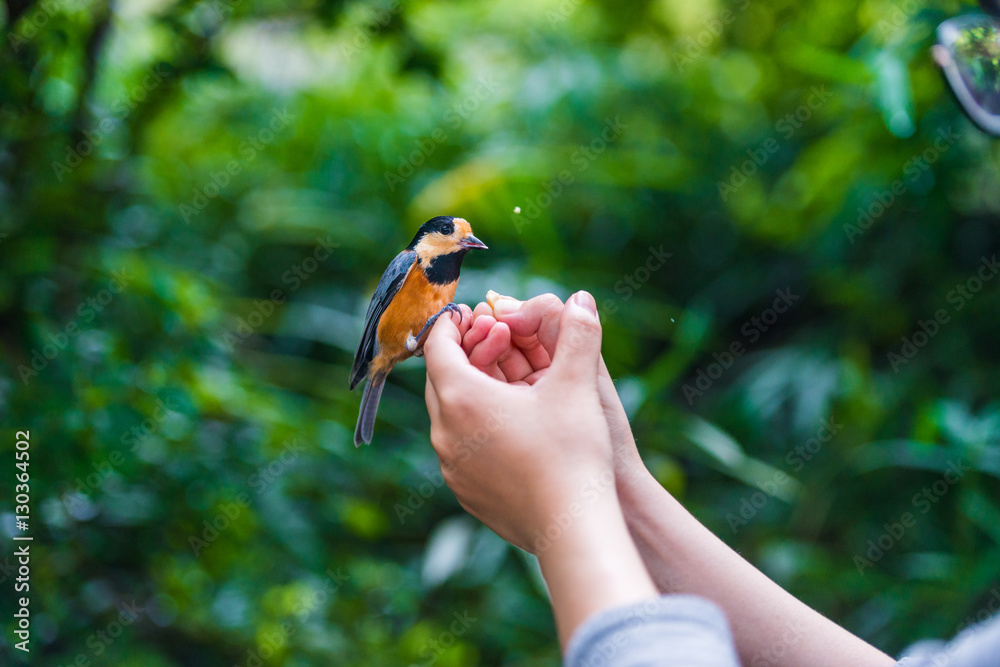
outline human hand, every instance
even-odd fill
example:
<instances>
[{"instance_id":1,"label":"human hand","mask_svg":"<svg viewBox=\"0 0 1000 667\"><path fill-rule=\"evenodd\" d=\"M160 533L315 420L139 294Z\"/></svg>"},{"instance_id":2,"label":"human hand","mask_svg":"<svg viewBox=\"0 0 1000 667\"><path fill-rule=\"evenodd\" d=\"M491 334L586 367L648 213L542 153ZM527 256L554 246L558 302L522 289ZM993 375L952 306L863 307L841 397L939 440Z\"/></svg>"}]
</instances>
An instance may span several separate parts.
<instances>
[{"instance_id":1,"label":"human hand","mask_svg":"<svg viewBox=\"0 0 1000 667\"><path fill-rule=\"evenodd\" d=\"M562 643L565 647L576 628L593 613L652 597L657 592L626 526L617 495L610 433L599 393L601 329L593 296L579 291L559 310L558 325L547 350L541 340L550 340L517 324L513 333L506 323L489 323L482 312L478 331L464 308L461 324L442 317L430 332L424 348L428 368L426 398L431 420L431 440L440 459L444 478L464 508L509 542L536 554L549 589ZM468 340L472 359L462 347L463 338Z\"/></svg>"},{"instance_id":2,"label":"human hand","mask_svg":"<svg viewBox=\"0 0 1000 667\"><path fill-rule=\"evenodd\" d=\"M492 307L486 303L479 303L473 311L474 319L463 335L462 346L472 365L494 378L514 384L533 384L543 377L549 368L558 341L560 320L565 306L559 298L552 294L544 294L524 302L502 295ZM597 381L599 396L613 446L616 483L620 492L632 483L649 476L638 452L628 419L603 358L600 358Z\"/></svg>"},{"instance_id":3,"label":"human hand","mask_svg":"<svg viewBox=\"0 0 1000 667\"><path fill-rule=\"evenodd\" d=\"M593 297L580 291L564 308L561 303L556 331L545 334L549 349L517 332L514 339L521 347L496 356L492 353L511 340L508 326L493 321L485 337L473 344L488 323L482 313L477 327L467 315L458 326L451 318L441 318L429 335L424 348L428 367L426 397L431 420L431 439L442 464L443 475L463 506L507 540L534 553L552 520L576 502L596 503L614 499L612 452L609 431L598 393L601 331ZM461 345L463 337L480 350L469 357ZM496 357L484 364L487 355Z\"/></svg>"}]
</instances>

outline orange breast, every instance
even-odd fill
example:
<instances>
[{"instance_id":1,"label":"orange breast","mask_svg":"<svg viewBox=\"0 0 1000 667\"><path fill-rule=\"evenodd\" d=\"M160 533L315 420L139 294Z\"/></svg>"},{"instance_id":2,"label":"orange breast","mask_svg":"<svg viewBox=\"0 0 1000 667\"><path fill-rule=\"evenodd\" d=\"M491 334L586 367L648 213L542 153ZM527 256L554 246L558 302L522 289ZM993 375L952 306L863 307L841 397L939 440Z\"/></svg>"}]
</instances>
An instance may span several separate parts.
<instances>
[{"instance_id":1,"label":"orange breast","mask_svg":"<svg viewBox=\"0 0 1000 667\"><path fill-rule=\"evenodd\" d=\"M411 334L415 336L430 318L453 300L458 281L447 285L434 285L427 280L418 264L410 270L399 291L388 305L380 320L377 331L378 352L373 362L377 370L386 370L396 363L413 355L405 347L406 338Z\"/></svg>"}]
</instances>

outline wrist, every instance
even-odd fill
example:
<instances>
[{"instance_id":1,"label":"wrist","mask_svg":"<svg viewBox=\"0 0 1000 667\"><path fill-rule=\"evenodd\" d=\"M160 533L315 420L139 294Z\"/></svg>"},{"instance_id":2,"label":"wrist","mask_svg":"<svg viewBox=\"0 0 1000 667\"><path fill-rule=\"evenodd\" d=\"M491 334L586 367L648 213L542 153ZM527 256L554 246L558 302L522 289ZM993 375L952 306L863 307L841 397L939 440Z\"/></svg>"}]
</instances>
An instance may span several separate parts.
<instances>
[{"instance_id":1,"label":"wrist","mask_svg":"<svg viewBox=\"0 0 1000 667\"><path fill-rule=\"evenodd\" d=\"M608 609L633 603L656 596L658 592L627 529L614 489L581 512L536 553L551 596L562 643L566 644L576 627L592 614Z\"/></svg>"},{"instance_id":2,"label":"wrist","mask_svg":"<svg viewBox=\"0 0 1000 667\"><path fill-rule=\"evenodd\" d=\"M561 542L569 544L585 544L600 532L600 527L609 521L623 520L615 489L616 480L612 470L607 469L596 469L588 474L579 475L573 482L547 484L538 506L545 507L531 534L531 551L541 558L541 554Z\"/></svg>"},{"instance_id":3,"label":"wrist","mask_svg":"<svg viewBox=\"0 0 1000 667\"><path fill-rule=\"evenodd\" d=\"M575 558L585 556L594 564L599 565L604 561L607 550L601 547L606 544L619 550L619 539L627 536L627 528L612 482L602 494L593 498L588 502L581 496L563 507L561 511L552 513L550 521L541 529L535 531L536 537L542 537L535 552L541 564L560 561L564 558Z\"/></svg>"}]
</instances>

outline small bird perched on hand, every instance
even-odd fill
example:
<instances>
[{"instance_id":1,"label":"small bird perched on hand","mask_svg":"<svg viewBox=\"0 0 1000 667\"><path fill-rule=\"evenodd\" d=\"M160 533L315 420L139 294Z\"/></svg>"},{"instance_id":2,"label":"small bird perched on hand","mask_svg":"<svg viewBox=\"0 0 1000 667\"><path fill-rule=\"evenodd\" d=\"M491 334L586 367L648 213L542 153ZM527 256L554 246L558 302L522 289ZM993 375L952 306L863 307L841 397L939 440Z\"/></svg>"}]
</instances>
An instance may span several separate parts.
<instances>
[{"instance_id":1,"label":"small bird perched on hand","mask_svg":"<svg viewBox=\"0 0 1000 667\"><path fill-rule=\"evenodd\" d=\"M356 352L350 379L351 391L367 374L368 383L364 391L354 438L355 446L370 443L379 401L386 377L395 364L414 355L421 356L423 342L431 327L444 312L461 312L452 301L457 287L462 259L471 248L487 249L486 245L474 236L470 225L465 219L440 215L423 224L409 245L393 259L379 281L367 312L364 332Z\"/></svg>"}]
</instances>

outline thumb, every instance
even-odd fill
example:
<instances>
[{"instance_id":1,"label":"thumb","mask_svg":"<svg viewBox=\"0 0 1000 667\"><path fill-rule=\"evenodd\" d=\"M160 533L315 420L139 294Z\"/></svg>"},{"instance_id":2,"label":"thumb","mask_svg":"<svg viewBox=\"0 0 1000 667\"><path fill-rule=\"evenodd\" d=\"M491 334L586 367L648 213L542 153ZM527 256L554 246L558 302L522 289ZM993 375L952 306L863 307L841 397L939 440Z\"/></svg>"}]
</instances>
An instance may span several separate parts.
<instances>
[{"instance_id":1,"label":"thumb","mask_svg":"<svg viewBox=\"0 0 1000 667\"><path fill-rule=\"evenodd\" d=\"M602 328L597 313L596 303L592 295L584 291L579 291L568 299L560 319L558 337L551 366L546 377L559 382L578 384L596 385L598 371L601 361Z\"/></svg>"}]
</instances>

